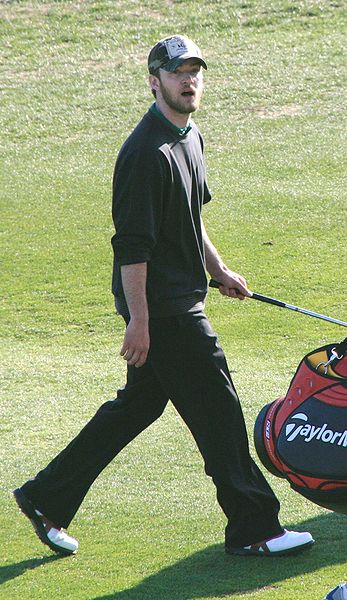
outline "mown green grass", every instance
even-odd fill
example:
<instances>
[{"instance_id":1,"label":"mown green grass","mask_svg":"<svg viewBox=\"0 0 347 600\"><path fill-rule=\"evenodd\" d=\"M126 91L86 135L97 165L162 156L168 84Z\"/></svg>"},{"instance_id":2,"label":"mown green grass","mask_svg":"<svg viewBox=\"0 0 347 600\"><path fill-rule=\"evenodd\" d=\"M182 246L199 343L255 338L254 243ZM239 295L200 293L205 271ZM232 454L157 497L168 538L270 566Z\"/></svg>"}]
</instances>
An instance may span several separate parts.
<instances>
[{"instance_id":1,"label":"mown green grass","mask_svg":"<svg viewBox=\"0 0 347 600\"><path fill-rule=\"evenodd\" d=\"M70 529L82 542L76 558L57 559L37 541L11 499L11 490L39 470L81 427L103 401L112 398L124 381L125 367L118 354L124 328L114 312L110 288L112 266L110 200L112 169L119 147L152 100L146 82L146 59L149 48L160 38L172 32L185 32L201 45L209 65L203 107L195 117L205 137L209 182L214 198L203 216L211 237L230 266L246 276L253 290L345 320L346 240L346 205L344 165L345 95L344 33L345 21L343 1L170 1L107 0L40 2L0 2L1 142L2 323L1 471L1 599L40 599L49 596L75 599L172 600L235 598L277 600L318 599L346 576L346 518L323 510L291 492L285 482L268 476L282 502L282 520L286 525L311 530L318 543L309 554L275 562L226 557L223 552L223 517L193 441L172 408L113 462L96 482ZM224 347L242 401L250 435L257 412L267 402L284 393L302 355L320 344L341 339L345 331L334 325L250 301L243 303L229 302L211 290L207 309Z\"/></svg>"}]
</instances>

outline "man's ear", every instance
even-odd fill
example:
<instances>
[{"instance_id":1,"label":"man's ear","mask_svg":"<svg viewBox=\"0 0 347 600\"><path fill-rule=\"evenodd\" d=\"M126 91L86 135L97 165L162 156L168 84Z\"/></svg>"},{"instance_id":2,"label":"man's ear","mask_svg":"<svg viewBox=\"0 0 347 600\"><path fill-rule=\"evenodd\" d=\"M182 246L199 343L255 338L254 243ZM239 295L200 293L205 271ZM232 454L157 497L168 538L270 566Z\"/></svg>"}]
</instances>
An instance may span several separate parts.
<instances>
[{"instance_id":1,"label":"man's ear","mask_svg":"<svg viewBox=\"0 0 347 600\"><path fill-rule=\"evenodd\" d=\"M160 82L159 78L154 75L150 74L152 75L149 75L149 79L148 79L151 90L156 92L159 90L160 86Z\"/></svg>"}]
</instances>

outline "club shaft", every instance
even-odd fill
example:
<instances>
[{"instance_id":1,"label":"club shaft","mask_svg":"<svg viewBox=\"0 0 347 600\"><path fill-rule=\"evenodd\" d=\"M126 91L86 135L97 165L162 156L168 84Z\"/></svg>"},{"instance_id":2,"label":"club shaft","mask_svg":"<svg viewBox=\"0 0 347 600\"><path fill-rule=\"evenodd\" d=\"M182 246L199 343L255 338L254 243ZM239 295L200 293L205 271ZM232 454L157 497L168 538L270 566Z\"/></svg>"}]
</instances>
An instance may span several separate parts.
<instances>
[{"instance_id":1,"label":"club shaft","mask_svg":"<svg viewBox=\"0 0 347 600\"><path fill-rule=\"evenodd\" d=\"M347 322L340 320L318 313L290 304L284 302L255 292L253 292L251 298L263 302L275 305L282 308L286 308L304 314L343 326L347 327ZM209 284L209 286L215 288L219 288L222 284L212 279Z\"/></svg>"}]
</instances>

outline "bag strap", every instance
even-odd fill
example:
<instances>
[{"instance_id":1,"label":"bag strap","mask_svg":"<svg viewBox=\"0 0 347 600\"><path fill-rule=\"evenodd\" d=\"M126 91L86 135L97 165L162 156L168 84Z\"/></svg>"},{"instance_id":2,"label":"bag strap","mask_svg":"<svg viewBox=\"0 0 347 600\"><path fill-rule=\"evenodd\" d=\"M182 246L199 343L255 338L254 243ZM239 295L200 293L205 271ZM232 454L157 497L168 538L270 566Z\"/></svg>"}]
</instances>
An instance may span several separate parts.
<instances>
[{"instance_id":1,"label":"bag strap","mask_svg":"<svg viewBox=\"0 0 347 600\"><path fill-rule=\"evenodd\" d=\"M346 338L336 346L336 349L339 355L341 355L345 356L347 353L347 338Z\"/></svg>"}]
</instances>

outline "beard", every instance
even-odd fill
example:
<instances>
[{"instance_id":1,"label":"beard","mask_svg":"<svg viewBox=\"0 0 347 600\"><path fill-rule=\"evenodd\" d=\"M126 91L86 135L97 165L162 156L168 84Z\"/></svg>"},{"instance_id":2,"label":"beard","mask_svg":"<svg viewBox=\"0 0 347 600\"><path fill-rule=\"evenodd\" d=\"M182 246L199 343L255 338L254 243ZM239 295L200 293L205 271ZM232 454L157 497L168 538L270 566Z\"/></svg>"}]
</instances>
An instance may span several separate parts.
<instances>
[{"instance_id":1,"label":"beard","mask_svg":"<svg viewBox=\"0 0 347 600\"><path fill-rule=\"evenodd\" d=\"M193 96L188 96L184 97L179 94L175 99L161 80L160 82L160 88L163 99L165 102L171 109L180 114L189 114L196 111L199 108L202 91L201 89L195 89L195 92ZM190 102L186 100L189 98Z\"/></svg>"}]
</instances>

